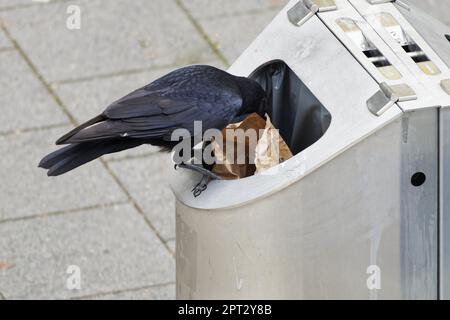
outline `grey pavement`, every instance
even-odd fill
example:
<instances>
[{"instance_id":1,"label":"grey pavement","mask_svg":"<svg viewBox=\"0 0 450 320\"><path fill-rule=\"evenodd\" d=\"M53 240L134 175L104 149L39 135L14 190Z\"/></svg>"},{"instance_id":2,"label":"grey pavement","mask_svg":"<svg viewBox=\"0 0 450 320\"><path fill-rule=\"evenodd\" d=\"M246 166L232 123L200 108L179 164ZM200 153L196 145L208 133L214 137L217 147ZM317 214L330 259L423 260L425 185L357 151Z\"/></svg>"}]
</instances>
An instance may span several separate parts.
<instances>
[{"instance_id":1,"label":"grey pavement","mask_svg":"<svg viewBox=\"0 0 450 320\"><path fill-rule=\"evenodd\" d=\"M13 47L12 46L12 45L7 39L6 35L4 33L0 31L0 50L1 50Z\"/></svg>"},{"instance_id":2,"label":"grey pavement","mask_svg":"<svg viewBox=\"0 0 450 320\"><path fill-rule=\"evenodd\" d=\"M126 291L122 292L116 292L104 295L99 295L91 297L87 297L86 299L93 300L170 300L174 298L175 292L175 284L168 284L166 285L162 285L139 289Z\"/></svg>"},{"instance_id":3,"label":"grey pavement","mask_svg":"<svg viewBox=\"0 0 450 320\"><path fill-rule=\"evenodd\" d=\"M115 0L111 2L96 0L78 0L69 3L79 6L82 11L81 29L78 33L65 27L67 16L66 11L68 3L62 2L20 9L0 15L12 35L21 45L30 58L46 79L51 82L88 77L103 74L111 74L128 70L162 66L181 65L213 60L215 55L212 50L197 32L186 16L179 9L174 1L160 0ZM46 35L41 37L36 35Z\"/></svg>"},{"instance_id":4,"label":"grey pavement","mask_svg":"<svg viewBox=\"0 0 450 320\"><path fill-rule=\"evenodd\" d=\"M0 153L2 157L0 193L1 194L0 221L4 220L17 219L49 213L76 210L76 209L127 201L127 195L117 184L106 168L98 161L89 163L79 170L57 178L47 178L44 170L38 170L37 165L40 158L53 149L54 138L61 135L72 127L66 125L59 128L38 130L4 136L0 136Z\"/></svg>"},{"instance_id":5,"label":"grey pavement","mask_svg":"<svg viewBox=\"0 0 450 320\"><path fill-rule=\"evenodd\" d=\"M111 102L178 67L188 64L210 64L225 69L244 50L287 0L234 0L230 1L208 0L54 0L50 2L26 0L0 0L0 105L2 109L0 120L0 276L0 299L173 299L175 295L175 279L174 260L175 246L174 199L168 186L167 175L170 166L167 155L159 155L151 146L104 157L62 177L50 178L36 166L41 157L55 149L54 142L60 135L100 112ZM68 5L78 5L81 9L81 30L69 30L66 26ZM67 286L71 276L70 266L80 267L80 290Z\"/></svg>"},{"instance_id":6,"label":"grey pavement","mask_svg":"<svg viewBox=\"0 0 450 320\"><path fill-rule=\"evenodd\" d=\"M222 1L220 5L216 5L216 1L206 0L191 0L189 1L182 1L185 7L191 12L192 16L199 20L213 19L228 16L248 15L254 13L260 13L265 10L278 9L289 1L283 0L248 0L244 1L240 0L232 0Z\"/></svg>"},{"instance_id":7,"label":"grey pavement","mask_svg":"<svg viewBox=\"0 0 450 320\"><path fill-rule=\"evenodd\" d=\"M0 85L2 89L2 93L0 96L0 105L5 106L9 105L11 101L15 101L14 107L4 108L0 120L0 132L3 133L29 128L36 128L58 124L69 123L68 119L58 107L56 103L48 93L46 89L43 85L33 74L29 72L29 68L17 51L1 51L0 68L2 75L0 79ZM26 82L26 86L22 85Z\"/></svg>"},{"instance_id":8,"label":"grey pavement","mask_svg":"<svg viewBox=\"0 0 450 320\"><path fill-rule=\"evenodd\" d=\"M169 187L167 179L169 171L174 167L170 166L171 160L169 154L158 154L142 158L131 159L124 161L112 162L109 166L133 197L137 205L141 208L145 216L152 224L160 236L165 241L175 238L175 219L174 212L175 208L173 195Z\"/></svg>"},{"instance_id":9,"label":"grey pavement","mask_svg":"<svg viewBox=\"0 0 450 320\"><path fill-rule=\"evenodd\" d=\"M0 272L1 291L7 298L16 299L38 298L36 299L71 298L95 295L134 288L174 283L174 259L153 233L149 231L144 220L130 204L121 205L37 218L0 224L0 259L10 266ZM81 290L68 290L66 284L68 277L67 268L72 265L79 266L81 273Z\"/></svg>"},{"instance_id":10,"label":"grey pavement","mask_svg":"<svg viewBox=\"0 0 450 320\"><path fill-rule=\"evenodd\" d=\"M175 288L174 254L175 246L174 200L168 186L167 175L170 166L167 155L157 154L154 148L146 147L106 157L59 178L49 178L36 166L41 157L55 149L54 141L62 134L101 111L110 103L131 91L182 65L197 63L211 64L226 69L262 30L288 0L54 0L50 2L26 0L0 0L0 155L0 299L173 299ZM81 30L69 30L66 26L68 5L78 5L81 9ZM79 268L79 289L71 287L71 266Z\"/></svg>"},{"instance_id":11,"label":"grey pavement","mask_svg":"<svg viewBox=\"0 0 450 320\"><path fill-rule=\"evenodd\" d=\"M261 32L269 21L277 14L278 9L266 9L264 12L251 12L244 14L225 16L212 19L199 19L200 24L206 31L211 40L216 44L218 49L222 52L227 61L234 61L242 52L242 48L251 43L257 34ZM242 33L243 26L245 26L245 32ZM236 35L239 35L239 39L236 39Z\"/></svg>"}]
</instances>

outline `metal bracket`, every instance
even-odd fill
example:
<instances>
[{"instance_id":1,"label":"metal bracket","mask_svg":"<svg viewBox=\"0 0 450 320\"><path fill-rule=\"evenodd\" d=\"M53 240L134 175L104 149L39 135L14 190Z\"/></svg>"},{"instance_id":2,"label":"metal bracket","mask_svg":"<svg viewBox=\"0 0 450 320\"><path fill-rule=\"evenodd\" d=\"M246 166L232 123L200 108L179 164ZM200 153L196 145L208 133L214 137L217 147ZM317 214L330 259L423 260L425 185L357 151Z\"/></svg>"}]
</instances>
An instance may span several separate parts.
<instances>
[{"instance_id":1,"label":"metal bracket","mask_svg":"<svg viewBox=\"0 0 450 320\"><path fill-rule=\"evenodd\" d=\"M450 95L450 79L444 79L446 80L442 80L440 84L443 90L449 95Z\"/></svg>"},{"instance_id":2,"label":"metal bracket","mask_svg":"<svg viewBox=\"0 0 450 320\"><path fill-rule=\"evenodd\" d=\"M367 100L367 107L371 113L377 116L380 116L395 104L395 103L400 102L415 100L418 98L415 92L409 85L405 84L401 84L389 86L387 83L383 82L380 85L380 90L375 93L372 97Z\"/></svg>"},{"instance_id":3,"label":"metal bracket","mask_svg":"<svg viewBox=\"0 0 450 320\"><path fill-rule=\"evenodd\" d=\"M293 24L298 27L302 25L318 12L323 12L335 10L337 9L337 7L334 0L301 0L296 4L290 9L289 9L287 13L289 21Z\"/></svg>"}]
</instances>

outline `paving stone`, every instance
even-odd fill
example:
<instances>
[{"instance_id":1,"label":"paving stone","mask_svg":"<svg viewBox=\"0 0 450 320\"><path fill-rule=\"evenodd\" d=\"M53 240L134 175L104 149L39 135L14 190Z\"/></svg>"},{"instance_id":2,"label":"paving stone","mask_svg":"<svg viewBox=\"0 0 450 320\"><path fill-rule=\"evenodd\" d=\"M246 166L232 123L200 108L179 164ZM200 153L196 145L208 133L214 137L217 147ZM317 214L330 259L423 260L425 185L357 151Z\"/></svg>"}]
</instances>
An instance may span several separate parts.
<instances>
[{"instance_id":1,"label":"paving stone","mask_svg":"<svg viewBox=\"0 0 450 320\"><path fill-rule=\"evenodd\" d=\"M0 0L0 9L12 9L20 7L26 5L39 5L51 3L52 2L61 1L63 0Z\"/></svg>"},{"instance_id":2,"label":"paving stone","mask_svg":"<svg viewBox=\"0 0 450 320\"><path fill-rule=\"evenodd\" d=\"M270 9L279 9L289 2L289 0L229 0L225 1L217 0L180 0L195 18L200 19L227 16Z\"/></svg>"},{"instance_id":3,"label":"paving stone","mask_svg":"<svg viewBox=\"0 0 450 320\"><path fill-rule=\"evenodd\" d=\"M126 201L127 197L100 162L95 161L65 175L54 178L48 178L44 170L37 168L40 159L51 151L56 150L53 141L71 128L68 126L56 129L37 131L5 136L0 136L0 152L2 156L0 170L0 220L30 216L39 214L69 210L97 205Z\"/></svg>"},{"instance_id":4,"label":"paving stone","mask_svg":"<svg viewBox=\"0 0 450 320\"><path fill-rule=\"evenodd\" d=\"M54 100L48 93L46 89L39 81L16 51L0 51L0 68L1 72L0 83L0 105L2 109L2 115L0 118L0 134L6 132L57 124L68 123L68 119L57 105Z\"/></svg>"},{"instance_id":5,"label":"paving stone","mask_svg":"<svg viewBox=\"0 0 450 320\"><path fill-rule=\"evenodd\" d=\"M177 68L173 67L130 74L120 75L104 78L97 78L79 82L59 84L51 85L61 98L71 113L80 124L101 113L109 104L134 90L151 82ZM140 156L152 153L160 149L148 146L143 146L104 157L108 160L113 160L122 159L126 157ZM205 63L207 64L222 68L224 67L220 62L214 61Z\"/></svg>"},{"instance_id":6,"label":"paving stone","mask_svg":"<svg viewBox=\"0 0 450 320\"><path fill-rule=\"evenodd\" d=\"M170 249L173 254L177 253L176 252L176 240L170 240L166 242L166 243Z\"/></svg>"},{"instance_id":7,"label":"paving stone","mask_svg":"<svg viewBox=\"0 0 450 320\"><path fill-rule=\"evenodd\" d=\"M169 174L169 170L173 170L170 154L156 154L149 157L140 159L133 159L110 163L111 168L122 182L135 200L144 211L144 213L165 240L173 239L175 236L175 213L174 198L169 186L169 182L167 178Z\"/></svg>"},{"instance_id":8,"label":"paving stone","mask_svg":"<svg viewBox=\"0 0 450 320\"><path fill-rule=\"evenodd\" d=\"M159 286L146 289L127 291L118 293L102 295L97 296L93 298L85 299L88 300L175 300L175 284L169 284L171 285Z\"/></svg>"},{"instance_id":9,"label":"paving stone","mask_svg":"<svg viewBox=\"0 0 450 320\"><path fill-rule=\"evenodd\" d=\"M240 56L244 50L248 47L279 11L280 10L269 10L267 11L243 15L204 20L200 20L201 25L211 39L218 47L230 63Z\"/></svg>"},{"instance_id":10,"label":"paving stone","mask_svg":"<svg viewBox=\"0 0 450 320\"><path fill-rule=\"evenodd\" d=\"M11 48L12 46L12 45L9 40L3 32L4 31L0 30L0 50L6 48Z\"/></svg>"},{"instance_id":11,"label":"paving stone","mask_svg":"<svg viewBox=\"0 0 450 320\"><path fill-rule=\"evenodd\" d=\"M0 261L9 266L0 271L0 289L7 299L61 299L77 297L174 282L174 260L159 240L151 231L140 214L129 204L113 207L0 224ZM79 266L81 285L81 290L69 290L67 284L74 275L68 273L68 266Z\"/></svg>"},{"instance_id":12,"label":"paving stone","mask_svg":"<svg viewBox=\"0 0 450 320\"><path fill-rule=\"evenodd\" d=\"M186 16L173 1L161 0L119 0L108 2L97 0L74 0L69 5L78 5L81 10L81 30L69 30L66 26L66 21L69 16L66 12L69 2L58 2L41 6L34 6L0 14L13 36L30 56L30 58L48 81L52 81L81 78L94 75L115 73L125 70L133 70L145 67L180 65L213 60L215 56L206 42L198 33ZM36 33L46 37L35 37Z\"/></svg>"},{"instance_id":13,"label":"paving stone","mask_svg":"<svg viewBox=\"0 0 450 320\"><path fill-rule=\"evenodd\" d=\"M31 0L0 0L0 9L7 8L15 7L19 5L28 4L35 2Z\"/></svg>"}]
</instances>

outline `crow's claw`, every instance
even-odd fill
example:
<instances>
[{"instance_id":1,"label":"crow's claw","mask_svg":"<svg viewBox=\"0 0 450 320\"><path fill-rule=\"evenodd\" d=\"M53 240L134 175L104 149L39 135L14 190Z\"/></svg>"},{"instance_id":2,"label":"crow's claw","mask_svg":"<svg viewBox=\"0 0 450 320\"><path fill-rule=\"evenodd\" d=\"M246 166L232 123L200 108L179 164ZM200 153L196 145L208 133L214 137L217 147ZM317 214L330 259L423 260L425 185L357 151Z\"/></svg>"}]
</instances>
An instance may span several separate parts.
<instances>
[{"instance_id":1,"label":"crow's claw","mask_svg":"<svg viewBox=\"0 0 450 320\"><path fill-rule=\"evenodd\" d=\"M207 175L203 175L202 179L201 180L192 190L192 192L195 198L196 198L202 194L207 188L209 183L212 179L211 177Z\"/></svg>"},{"instance_id":2,"label":"crow's claw","mask_svg":"<svg viewBox=\"0 0 450 320\"><path fill-rule=\"evenodd\" d=\"M203 179L192 189L192 192L195 198L196 198L202 194L207 188L207 182L205 183Z\"/></svg>"},{"instance_id":3,"label":"crow's claw","mask_svg":"<svg viewBox=\"0 0 450 320\"><path fill-rule=\"evenodd\" d=\"M175 171L179 168L187 169L201 174L202 175L202 179L201 180L192 190L193 195L197 198L198 197L207 189L208 185L211 180L222 180L222 178L213 172L199 165L181 163L175 165Z\"/></svg>"}]
</instances>

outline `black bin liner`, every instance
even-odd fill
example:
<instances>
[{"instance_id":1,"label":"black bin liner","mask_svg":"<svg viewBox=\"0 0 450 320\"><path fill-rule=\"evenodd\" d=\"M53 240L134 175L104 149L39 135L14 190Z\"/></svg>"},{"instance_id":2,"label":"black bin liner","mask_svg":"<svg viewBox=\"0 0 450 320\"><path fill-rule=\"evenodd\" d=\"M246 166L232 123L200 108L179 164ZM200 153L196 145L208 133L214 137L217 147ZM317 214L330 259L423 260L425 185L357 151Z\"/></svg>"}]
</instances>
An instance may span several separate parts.
<instances>
[{"instance_id":1,"label":"black bin liner","mask_svg":"<svg viewBox=\"0 0 450 320\"><path fill-rule=\"evenodd\" d=\"M275 61L260 68L251 75L251 78L259 82L268 95L269 99L267 114L268 113L275 127L279 129L281 135L289 146L294 155L309 147L321 138L329 128L332 116L329 112L290 68L282 61Z\"/></svg>"}]
</instances>

